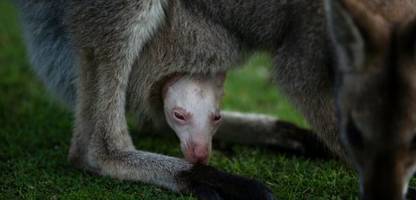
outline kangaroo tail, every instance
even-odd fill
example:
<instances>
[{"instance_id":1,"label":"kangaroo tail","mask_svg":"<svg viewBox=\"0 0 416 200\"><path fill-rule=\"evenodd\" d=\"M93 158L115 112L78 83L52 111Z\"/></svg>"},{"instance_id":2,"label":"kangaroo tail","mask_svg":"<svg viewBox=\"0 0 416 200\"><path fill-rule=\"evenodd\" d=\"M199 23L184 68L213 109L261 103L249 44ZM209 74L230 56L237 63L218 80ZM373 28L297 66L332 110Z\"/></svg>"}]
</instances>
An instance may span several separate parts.
<instances>
[{"instance_id":1,"label":"kangaroo tail","mask_svg":"<svg viewBox=\"0 0 416 200\"><path fill-rule=\"evenodd\" d=\"M76 80L78 76L77 67L77 57L75 56L74 49L70 40L69 35L63 22L66 0L17 0L15 2L20 12L20 19L23 25L23 33L29 58L34 70L47 87L51 91L63 101L72 108L75 103L77 85Z\"/></svg>"}]
</instances>

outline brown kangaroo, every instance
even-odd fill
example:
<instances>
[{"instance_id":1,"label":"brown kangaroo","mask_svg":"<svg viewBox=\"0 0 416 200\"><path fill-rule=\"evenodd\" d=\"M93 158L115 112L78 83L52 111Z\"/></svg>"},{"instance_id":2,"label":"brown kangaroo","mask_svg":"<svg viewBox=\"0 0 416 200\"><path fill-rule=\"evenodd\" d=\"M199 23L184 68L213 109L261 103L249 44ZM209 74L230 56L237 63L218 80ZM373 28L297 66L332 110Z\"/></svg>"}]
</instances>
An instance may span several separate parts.
<instances>
[{"instance_id":1,"label":"brown kangaroo","mask_svg":"<svg viewBox=\"0 0 416 200\"><path fill-rule=\"evenodd\" d=\"M341 134L341 142L353 164L359 172L361 180L362 199L403 199L407 191L407 185L416 168L416 52L416 23L415 19L416 9L415 1L406 0L384 1L373 0L369 1L347 0L343 2L331 0L326 0L326 9L330 35L335 48L338 62L337 95L337 101Z\"/></svg>"}]
</instances>

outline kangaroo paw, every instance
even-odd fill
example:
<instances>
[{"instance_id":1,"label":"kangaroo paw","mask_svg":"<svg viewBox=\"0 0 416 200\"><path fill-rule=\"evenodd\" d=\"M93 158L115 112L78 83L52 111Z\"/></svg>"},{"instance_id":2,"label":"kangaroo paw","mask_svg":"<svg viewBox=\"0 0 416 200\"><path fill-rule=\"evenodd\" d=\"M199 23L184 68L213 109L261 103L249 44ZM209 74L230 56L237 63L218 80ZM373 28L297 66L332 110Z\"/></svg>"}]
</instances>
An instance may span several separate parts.
<instances>
[{"instance_id":1,"label":"kangaroo paw","mask_svg":"<svg viewBox=\"0 0 416 200\"><path fill-rule=\"evenodd\" d=\"M274 200L271 190L259 182L251 179L226 173L209 166L200 165L196 165L190 170L181 172L178 177L179 180L185 183L187 187L187 191L195 195L198 199L205 200L249 200L253 199L264 200Z\"/></svg>"}]
</instances>

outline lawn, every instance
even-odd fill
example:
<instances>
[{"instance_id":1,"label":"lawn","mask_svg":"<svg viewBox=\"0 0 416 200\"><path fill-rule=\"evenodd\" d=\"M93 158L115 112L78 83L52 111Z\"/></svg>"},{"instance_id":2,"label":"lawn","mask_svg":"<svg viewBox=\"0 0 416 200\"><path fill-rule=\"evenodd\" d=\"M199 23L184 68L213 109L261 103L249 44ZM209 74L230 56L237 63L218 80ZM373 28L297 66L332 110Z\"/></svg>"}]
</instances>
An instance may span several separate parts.
<instances>
[{"instance_id":1,"label":"lawn","mask_svg":"<svg viewBox=\"0 0 416 200\"><path fill-rule=\"evenodd\" d=\"M145 184L119 181L104 177L96 177L73 168L67 161L67 154L71 134L73 117L71 113L58 103L54 101L34 75L26 58L24 45L21 37L15 9L7 0L0 0L0 199L158 199L193 199L188 195L181 195ZM280 199L356 199L358 191L357 179L353 172L336 161L311 160L284 155L263 148L234 145L232 149L235 153L231 155L215 150L211 161L211 165L226 171L253 178L263 182L272 189L276 197ZM226 110L235 110L247 112L259 112L273 115L306 127L303 120L277 91L269 78L270 58L264 54L257 54L241 69L231 73L226 84L226 95L223 106ZM132 127L132 134L138 148L175 156L181 156L178 143L174 136L162 138L140 134Z\"/></svg>"}]
</instances>

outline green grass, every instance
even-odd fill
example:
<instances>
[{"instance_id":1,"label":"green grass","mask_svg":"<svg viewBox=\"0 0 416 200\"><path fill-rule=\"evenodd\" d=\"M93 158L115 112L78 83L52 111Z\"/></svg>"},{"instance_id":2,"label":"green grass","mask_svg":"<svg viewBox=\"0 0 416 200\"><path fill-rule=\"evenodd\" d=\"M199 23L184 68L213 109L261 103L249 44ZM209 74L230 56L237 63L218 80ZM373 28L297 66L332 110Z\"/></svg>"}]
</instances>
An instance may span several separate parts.
<instances>
[{"instance_id":1,"label":"green grass","mask_svg":"<svg viewBox=\"0 0 416 200\"><path fill-rule=\"evenodd\" d=\"M16 12L8 1L0 0L0 199L159 199L193 199L189 196L177 194L146 184L119 181L104 177L95 177L71 167L66 158L70 139L73 119L72 114L57 103L53 101L31 70L27 60L16 17ZM232 147L236 154L230 157L218 151L214 152L211 164L223 170L254 178L267 184L279 199L356 199L358 191L357 180L352 171L335 161L313 161L300 158L283 156L265 149L236 145ZM223 107L229 110L268 113L304 126L304 121L278 92L271 82L269 76L270 60L267 55L260 54L252 58L246 67L229 75L226 87L226 95ZM136 144L139 148L175 156L181 156L176 138L159 138L133 133Z\"/></svg>"}]
</instances>

